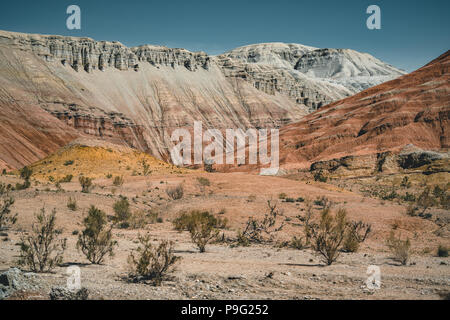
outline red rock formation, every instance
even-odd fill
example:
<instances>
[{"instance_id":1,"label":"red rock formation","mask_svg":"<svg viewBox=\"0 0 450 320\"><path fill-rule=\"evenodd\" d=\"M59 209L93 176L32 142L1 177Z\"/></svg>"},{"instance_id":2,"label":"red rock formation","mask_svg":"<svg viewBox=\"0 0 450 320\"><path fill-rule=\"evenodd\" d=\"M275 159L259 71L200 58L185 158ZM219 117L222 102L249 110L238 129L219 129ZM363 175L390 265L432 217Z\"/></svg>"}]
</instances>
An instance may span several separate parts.
<instances>
[{"instance_id":1,"label":"red rock formation","mask_svg":"<svg viewBox=\"0 0 450 320\"><path fill-rule=\"evenodd\" d=\"M361 92L353 96L328 105L305 117L299 122L287 126L280 130L280 159L282 167L289 168L309 167L310 164L319 161L341 158L350 155L356 156L373 154L387 151L398 152L406 145L411 144L426 150L448 150L450 143L449 131L450 103L450 51L448 51L425 66L412 73Z\"/></svg>"}]
</instances>

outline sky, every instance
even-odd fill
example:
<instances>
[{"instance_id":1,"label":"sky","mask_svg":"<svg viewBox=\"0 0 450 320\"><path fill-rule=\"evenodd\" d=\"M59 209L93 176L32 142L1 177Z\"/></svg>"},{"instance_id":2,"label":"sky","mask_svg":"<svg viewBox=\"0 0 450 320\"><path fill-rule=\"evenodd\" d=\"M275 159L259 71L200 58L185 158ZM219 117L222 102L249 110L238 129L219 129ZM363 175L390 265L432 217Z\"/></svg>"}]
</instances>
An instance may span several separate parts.
<instances>
[{"instance_id":1,"label":"sky","mask_svg":"<svg viewBox=\"0 0 450 320\"><path fill-rule=\"evenodd\" d=\"M347 48L369 53L382 60L409 72L418 68L450 49L450 0L391 0L377 1L355 0L306 0L219 0L173 0L169 1L139 0L116 1L110 0L56 0L14 1L2 0L0 7L0 29L19 32L90 37L96 40L119 41L128 46L151 44L185 48L192 51L204 51L212 55L222 53L237 47L254 43L273 42L298 43L323 48ZM81 8L81 30L68 30L66 26L67 7L74 4ZM381 30L369 30L365 24L369 15L365 12L369 5L378 5L381 10Z\"/></svg>"}]
</instances>

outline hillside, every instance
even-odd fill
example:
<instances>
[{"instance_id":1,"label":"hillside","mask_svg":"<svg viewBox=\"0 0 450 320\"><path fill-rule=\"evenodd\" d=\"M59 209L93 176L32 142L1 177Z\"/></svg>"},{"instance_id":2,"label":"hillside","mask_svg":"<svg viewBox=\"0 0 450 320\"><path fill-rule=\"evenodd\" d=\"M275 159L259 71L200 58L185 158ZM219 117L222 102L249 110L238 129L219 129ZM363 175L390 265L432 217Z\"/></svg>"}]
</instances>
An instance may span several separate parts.
<instances>
[{"instance_id":1,"label":"hillside","mask_svg":"<svg viewBox=\"0 0 450 320\"><path fill-rule=\"evenodd\" d=\"M90 137L128 146L148 153L160 159L169 160L168 151L171 146L170 135L175 128L191 127L194 120L202 121L205 127L222 129L229 128L276 128L300 120L305 114L330 102L344 98L358 91L352 85L346 86L326 78L313 77L294 69L301 57L316 48L299 45L272 44L268 45L254 45L266 57L263 63L257 64L242 55L228 53L217 56L209 56L205 53L150 45L129 48L118 42L97 41L87 38L37 35L0 31L0 142L0 168L17 168L39 160L77 137ZM392 68L383 74L388 80L400 76L402 72ZM279 61L288 61L283 66ZM360 86L371 85L364 82ZM281 57L274 62L276 56Z\"/></svg>"}]
</instances>

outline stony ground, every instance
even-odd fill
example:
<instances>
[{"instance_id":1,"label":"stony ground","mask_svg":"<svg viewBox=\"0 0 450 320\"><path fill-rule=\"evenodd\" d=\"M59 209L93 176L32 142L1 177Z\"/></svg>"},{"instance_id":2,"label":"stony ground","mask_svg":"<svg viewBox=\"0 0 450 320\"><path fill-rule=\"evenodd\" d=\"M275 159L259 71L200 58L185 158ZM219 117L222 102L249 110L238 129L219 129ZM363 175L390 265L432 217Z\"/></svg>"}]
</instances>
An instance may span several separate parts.
<instances>
[{"instance_id":1,"label":"stony ground","mask_svg":"<svg viewBox=\"0 0 450 320\"><path fill-rule=\"evenodd\" d=\"M211 174L194 172L189 174L160 175L125 177L125 183L120 187L113 186L111 179L103 178L95 180L96 187L88 194L81 194L78 181L61 184L60 191L51 183L32 183L31 189L10 192L16 201L12 209L19 214L18 222L9 230L2 234L0 245L0 271L16 265L19 249L18 243L22 234L30 231L35 213L43 206L49 211L56 207L58 226L64 229L61 236L68 239L68 247L64 256L64 264L56 268L53 273L32 275L33 285L23 292L18 292L11 298L26 299L47 299L52 286L65 286L67 279L67 266L74 265L80 266L82 286L90 290L90 298L103 299L440 299L450 292L450 259L436 256L438 244L449 246L448 225L442 223L450 212L437 208L430 209L434 217L441 217L440 224L433 219L406 216L404 204L365 196L358 191L352 191L330 184L275 177L265 177L240 173L217 173ZM302 228L296 216L304 212L305 202L284 202L279 199L280 192L295 199L299 197L314 199L323 195L333 202L333 209L345 207L351 220L360 220L372 224L373 232L357 253L342 253L335 264L327 267L310 249L300 250L278 247L277 243L301 234ZM269 199L278 203L285 226L272 244L234 247L227 243L208 244L205 253L200 253L191 242L188 232L174 232L171 221L179 212L192 209L207 209L228 219L230 224L224 234L232 239L250 216L261 218L267 210L265 202ZM114 237L118 242L114 257L107 259L103 265L91 265L75 246L77 236L72 232L81 230L81 219L92 204L113 216L112 206L121 194L128 197L133 211L156 211L163 222L149 224L138 230L113 229ZM174 241L176 254L182 258L177 264L175 269L159 287L143 283L131 283L126 280L128 269L127 258L132 249L137 247L137 236L148 232L155 241L166 239ZM385 244L386 237L393 228L412 241L413 255L408 265L403 266L393 260ZM381 270L381 288L374 291L365 287L368 265L378 265ZM170 200L165 192L166 188L180 183L184 184L185 194L181 200ZM68 197L75 197L78 207L77 212L67 209ZM20 179L2 175L0 182L15 184ZM211 186L200 186L197 177L208 178ZM317 214L321 207L315 206L314 210Z\"/></svg>"}]
</instances>

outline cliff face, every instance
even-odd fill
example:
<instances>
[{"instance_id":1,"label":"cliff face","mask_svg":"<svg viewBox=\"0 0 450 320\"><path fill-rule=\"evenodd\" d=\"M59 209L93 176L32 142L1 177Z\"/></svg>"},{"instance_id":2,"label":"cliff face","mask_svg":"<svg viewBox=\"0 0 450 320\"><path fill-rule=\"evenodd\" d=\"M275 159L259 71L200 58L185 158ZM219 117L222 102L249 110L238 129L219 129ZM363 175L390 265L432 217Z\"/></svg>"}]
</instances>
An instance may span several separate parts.
<instances>
[{"instance_id":1,"label":"cliff face","mask_svg":"<svg viewBox=\"0 0 450 320\"><path fill-rule=\"evenodd\" d=\"M300 122L286 126L280 132L281 163L283 167L290 169L310 166L312 170L326 170L336 172L340 170L355 170L384 171L383 167L414 168L438 159L448 159L448 150L450 146L449 120L450 116L450 51L447 52L427 65L412 73L361 92L353 96L331 104L303 118ZM439 153L429 153L430 149Z\"/></svg>"},{"instance_id":2,"label":"cliff face","mask_svg":"<svg viewBox=\"0 0 450 320\"><path fill-rule=\"evenodd\" d=\"M3 151L0 155L0 166L20 167L40 158L78 136L92 136L134 147L166 160L171 146L170 135L175 128L185 127L190 128L195 120L203 121L205 129L211 127L222 129L259 127L266 128L278 127L300 119L311 110L351 94L354 90L341 84L322 79L309 77L294 68L300 58L315 48L298 45L276 48L270 45L258 50L266 55L263 62L250 59L248 50L243 48L243 55L228 53L214 58L204 53L149 45L129 48L118 42L96 41L86 38L34 35L0 31L0 116L2 129L0 135ZM16 149L21 150L20 155L14 156ZM27 130L38 133L28 136ZM268 63L278 57L275 63ZM398 74L393 72L390 76L394 77ZM278 64L283 60L284 66Z\"/></svg>"}]
</instances>

